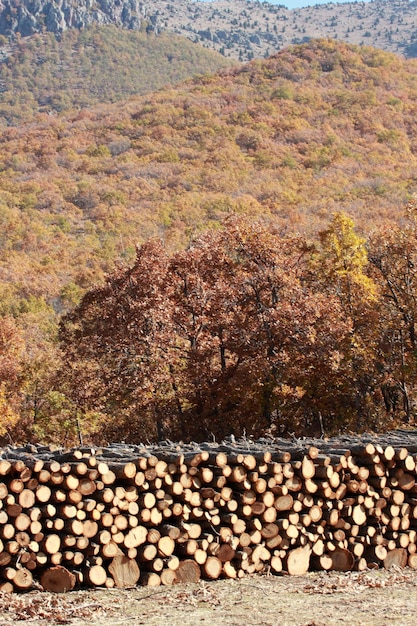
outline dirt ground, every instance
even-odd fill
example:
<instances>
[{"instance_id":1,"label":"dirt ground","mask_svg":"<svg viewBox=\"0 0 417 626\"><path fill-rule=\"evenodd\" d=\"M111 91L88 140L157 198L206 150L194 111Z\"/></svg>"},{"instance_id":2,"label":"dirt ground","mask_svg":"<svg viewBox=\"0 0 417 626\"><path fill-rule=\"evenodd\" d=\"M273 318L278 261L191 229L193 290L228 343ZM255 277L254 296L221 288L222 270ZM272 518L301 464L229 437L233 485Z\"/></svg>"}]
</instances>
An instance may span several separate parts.
<instances>
[{"instance_id":1,"label":"dirt ground","mask_svg":"<svg viewBox=\"0 0 417 626\"><path fill-rule=\"evenodd\" d=\"M37 626L68 624L72 626L98 625L103 626L145 625L150 626L332 626L338 625L361 626L415 626L417 622L417 571L408 570L378 570L356 573L310 573L303 577L275 576L259 576L236 580L225 580L178 586L153 588L141 587L129 590L84 590L59 595L34 591L24 594L0 594L0 626L24 623Z\"/></svg>"}]
</instances>

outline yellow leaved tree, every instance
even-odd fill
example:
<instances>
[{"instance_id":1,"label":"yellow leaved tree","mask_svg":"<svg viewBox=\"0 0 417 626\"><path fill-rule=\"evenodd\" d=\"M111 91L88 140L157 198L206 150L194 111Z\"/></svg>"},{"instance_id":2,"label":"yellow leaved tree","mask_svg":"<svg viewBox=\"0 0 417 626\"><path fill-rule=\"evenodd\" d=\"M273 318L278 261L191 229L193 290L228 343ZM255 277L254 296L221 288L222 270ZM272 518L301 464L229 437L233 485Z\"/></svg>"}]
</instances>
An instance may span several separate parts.
<instances>
[{"instance_id":1,"label":"yellow leaved tree","mask_svg":"<svg viewBox=\"0 0 417 626\"><path fill-rule=\"evenodd\" d=\"M352 428L359 429L375 426L371 420L375 419L374 398L378 388L379 380L377 369L378 341L379 290L377 285L370 275L370 267L365 239L356 233L354 220L344 213L335 213L329 226L320 233L318 246L312 257L312 266L314 277L321 289L339 300L345 319L351 322L351 339L347 351L339 357L343 365L340 370L340 386L344 388L343 402L339 408L339 413L344 423L351 423Z\"/></svg>"},{"instance_id":2,"label":"yellow leaved tree","mask_svg":"<svg viewBox=\"0 0 417 626\"><path fill-rule=\"evenodd\" d=\"M15 321L12 317L4 317L0 319L0 437L4 437L17 422L19 418L20 391L22 376L22 359L24 348L24 342Z\"/></svg>"}]
</instances>

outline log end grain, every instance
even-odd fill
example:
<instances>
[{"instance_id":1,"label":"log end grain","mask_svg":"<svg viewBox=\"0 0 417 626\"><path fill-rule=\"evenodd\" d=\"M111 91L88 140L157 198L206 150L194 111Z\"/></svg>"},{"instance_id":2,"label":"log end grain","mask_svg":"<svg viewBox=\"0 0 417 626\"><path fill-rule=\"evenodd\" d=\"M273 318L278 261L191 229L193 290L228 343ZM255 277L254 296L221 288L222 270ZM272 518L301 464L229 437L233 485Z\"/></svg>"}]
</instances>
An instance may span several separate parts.
<instances>
[{"instance_id":1,"label":"log end grain","mask_svg":"<svg viewBox=\"0 0 417 626\"><path fill-rule=\"evenodd\" d=\"M108 569L115 582L116 587L125 588L134 587L140 579L140 571L136 560L127 557L123 555L116 555L108 567Z\"/></svg>"},{"instance_id":2,"label":"log end grain","mask_svg":"<svg viewBox=\"0 0 417 626\"><path fill-rule=\"evenodd\" d=\"M74 589L76 582L76 576L62 566L55 566L44 571L41 577L40 581L43 588L46 591L57 593L64 593L73 589Z\"/></svg>"},{"instance_id":3,"label":"log end grain","mask_svg":"<svg viewBox=\"0 0 417 626\"><path fill-rule=\"evenodd\" d=\"M178 568L175 572L175 579L174 581L176 584L181 583L195 583L200 581L201 575L201 571L199 566L194 560L190 559L185 560L181 561ZM221 570L221 561L220 564L220 572Z\"/></svg>"}]
</instances>

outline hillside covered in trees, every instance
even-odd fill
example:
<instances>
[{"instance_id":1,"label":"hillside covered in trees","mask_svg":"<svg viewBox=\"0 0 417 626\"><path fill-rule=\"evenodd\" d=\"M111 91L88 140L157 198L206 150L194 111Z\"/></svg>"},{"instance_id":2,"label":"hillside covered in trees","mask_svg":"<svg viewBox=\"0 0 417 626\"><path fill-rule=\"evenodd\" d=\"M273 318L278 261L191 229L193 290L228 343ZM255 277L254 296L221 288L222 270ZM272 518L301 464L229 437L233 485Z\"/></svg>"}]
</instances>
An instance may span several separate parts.
<instances>
[{"instance_id":1,"label":"hillside covered in trees","mask_svg":"<svg viewBox=\"0 0 417 626\"><path fill-rule=\"evenodd\" d=\"M27 121L40 112L59 112L89 107L101 103L108 103L127 98L132 95L145 94L196 75L215 71L232 63L219 54L192 43L187 39L171 34L156 35L140 31L121 29L111 25L105 26L96 25L84 30L71 29L61 34L59 38L52 32L37 34L29 38L19 38L11 45L6 46L7 56L0 64L0 120L10 125Z\"/></svg>"},{"instance_id":2,"label":"hillside covered in trees","mask_svg":"<svg viewBox=\"0 0 417 626\"><path fill-rule=\"evenodd\" d=\"M132 435L154 437L158 435L154 413L166 399L167 423L158 430L178 434L178 414L192 421L198 406L208 423L224 424L224 414L240 415L234 398L223 390L225 404L215 409L216 383L242 389L254 363L249 337L242 351L227 343L224 363L216 357L202 399L195 396L196 380L186 379L186 371L203 376L189 359L187 327L173 330L166 319L153 331L178 339L178 344L168 349L178 356L170 381L160 385L161 400L150 388L143 407L127 382L125 399L110 391L112 364L89 360L71 333L90 319L89 298L105 298L100 306L114 318L105 287L101 296L87 294L118 266L120 288L136 257L136 246L156 237L164 242L157 255L162 283L172 277L174 263L197 263L184 249L206 229L216 233L230 214L238 214L267 227L283 255L276 258L269 247L259 281L281 280L282 267L294 267L288 294L302 311L306 345L326 327L328 336L346 343L332 352L318 341L296 357L285 349L271 356L267 327L260 353L268 362L241 415L252 415L254 434L281 424L283 429L356 427L412 418L414 292L405 266L395 274L409 309L402 305L397 292L387 297L393 281L384 283L385 262L407 246L412 256L414 232L411 219L402 238L406 206L417 190L416 130L417 63L373 49L320 40L286 49L273 57L200 77L149 95L60 115L39 114L26 125L5 127L0 137L0 285L2 360L0 371L3 423L16 424L8 435L24 440L32 428L39 438L72 432L77 420L87 432L102 431L106 422L110 437L116 405L121 407L120 423L128 423L136 405L144 423ZM341 298L331 255L317 279L312 251L328 228L335 212L353 217L357 235L376 243L369 261L361 256L361 283L370 289L356 314ZM345 414L318 403L319 390L304 389L305 382L284 367L298 359L325 362L333 394L347 410ZM246 269L232 268L236 316L243 318L258 305L245 291L250 270L259 271L250 259ZM57 327L61 315L76 306L87 291L86 299L61 336L67 371L62 366ZM149 298L162 298L168 317L180 293L165 293L163 283ZM139 381L168 374L155 368L144 371L127 358L126 368L137 371ZM206 354L219 354L219 328L211 331ZM85 386L68 374L85 358ZM352 383L349 377L363 366L374 379ZM228 310L224 292L212 307L212 311ZM229 336L235 338L239 320L231 313ZM91 319L91 345L107 345L94 334L95 319ZM143 254L148 263L153 244L146 244ZM284 371L281 389L275 383L280 367ZM183 316L195 315L185 300ZM212 245L220 246L218 268L225 258L218 240ZM97 369L106 373L106 380L94 377ZM320 309L334 314L334 318L321 316ZM204 238L190 250L204 248ZM278 315L275 301L268 315ZM348 388L356 390L353 398L345 395ZM338 317L346 326L336 331ZM370 322L371 311L377 311L378 318ZM76 397L84 388L88 397ZM92 404L100 396L105 404ZM389 340L396 349L387 351ZM288 326L289 337L296 332Z\"/></svg>"}]
</instances>

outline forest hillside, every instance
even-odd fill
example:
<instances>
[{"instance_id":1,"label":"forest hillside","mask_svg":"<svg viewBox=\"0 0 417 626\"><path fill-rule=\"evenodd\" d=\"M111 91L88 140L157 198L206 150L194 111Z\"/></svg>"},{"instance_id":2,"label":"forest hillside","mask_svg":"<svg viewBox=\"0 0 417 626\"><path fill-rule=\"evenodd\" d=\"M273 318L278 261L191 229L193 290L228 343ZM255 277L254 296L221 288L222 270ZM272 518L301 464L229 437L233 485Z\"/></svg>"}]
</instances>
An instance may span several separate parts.
<instances>
[{"instance_id":1,"label":"forest hillside","mask_svg":"<svg viewBox=\"0 0 417 626\"><path fill-rule=\"evenodd\" d=\"M405 213L416 191L417 62L369 47L357 47L324 39L288 48L270 58L203 76L144 96L64 114L39 114L28 123L4 128L0 138L0 293L3 352L1 373L3 412L16 425L15 437L24 437L24 429L38 423L38 434L56 415L62 425L79 413L89 415L89 429L114 411L114 396L95 413L87 400L77 400L77 379L65 378L57 348L57 327L61 314L70 311L93 286L103 284L106 273L126 270L137 261L136 247L153 238L162 239L168 260L160 274L168 276L180 253L206 229L217 232L232 213L264 225L281 241L295 236L304 241L299 250L315 250L336 214L350 216L358 236L374 243L372 269L360 252L358 284L390 284L385 259L397 258L395 250L409 249L412 263L414 229ZM413 383L413 360L401 363L401 354L414 354L413 316L396 292L396 313L383 309L377 323L365 324L366 332L356 343L359 355L342 346L326 357L330 375L339 370L339 356L345 373L359 371L359 364L380 375L365 384L361 378L364 413L374 420L413 418L409 388ZM300 299L309 321L308 342L318 331L318 313L329 292L336 298L338 273L328 268L320 282L310 287L313 300L303 301L316 256L310 252L308 264L295 274L293 296ZM305 391L301 379L294 388L266 391L260 403L259 389L251 395L260 417L254 430L259 433L278 413L276 399L317 398L317 390ZM350 331L368 319L368 304L382 288L369 286L356 313L352 308L351 275L345 301L333 304L347 322L339 338L348 341ZM198 403L192 392L196 382L175 380L186 366L196 372L187 356L173 372L169 396L179 412L191 416ZM254 366L250 350L241 355L234 352L219 364L226 379L243 358L247 377ZM311 412L311 404L303 413L296 402L299 428L319 423L325 408ZM404 337L396 347L395 376L385 357L389 341ZM103 382L93 377L86 382L90 399ZM352 409L346 420L353 425L359 410L351 399L344 403ZM273 269L285 266L286 258L273 261L269 251L266 257ZM413 306L412 284L408 279L407 306ZM142 432L155 437L155 426L148 423ZM211 421L213 407L205 398L207 419ZM403 225L407 223L407 240L398 240ZM265 369L265 377L272 383L277 372ZM71 324L60 338L65 343L71 335ZM65 362L77 364L78 357L68 353ZM221 329L215 329L213 345L218 346ZM289 258L293 264L298 248L292 245ZM395 271L400 284L407 267ZM147 415L161 405L149 401ZM241 302L242 317L247 315L248 302ZM233 321L231 336L236 336L238 319ZM372 351L361 354L369 338ZM278 353L283 365L290 352ZM177 396L174 388L179 385L185 395ZM391 332L388 339L380 330L385 327ZM331 318L322 323L332 328ZM179 294L169 294L172 303ZM92 373L98 364L90 362Z\"/></svg>"},{"instance_id":2,"label":"forest hillside","mask_svg":"<svg viewBox=\"0 0 417 626\"><path fill-rule=\"evenodd\" d=\"M271 58L198 78L141 98L80 110L66 116L41 114L30 123L4 129L0 137L1 277L3 313L13 311L32 297L59 311L69 305L76 293L98 281L114 266L115 259L133 259L135 245L155 236L162 237L170 250L186 246L191 236L207 225L216 226L228 213L235 212L266 220L278 228L308 234L319 230L336 210L348 213L365 233L384 220L399 221L406 201L417 191L417 62L369 48L361 48L328 41L318 41L284 50Z\"/></svg>"},{"instance_id":3,"label":"forest hillside","mask_svg":"<svg viewBox=\"0 0 417 626\"><path fill-rule=\"evenodd\" d=\"M0 64L0 121L12 124L30 120L37 112L59 112L89 107L93 105L125 99L132 95L145 94L196 75L216 71L222 67L232 65L231 61L214 51L205 49L183 37L167 33L157 35L143 31L129 30L110 25L102 26L94 25L89 28L67 30L58 37L52 32L41 33L14 41L3 48L7 53Z\"/></svg>"}]
</instances>

